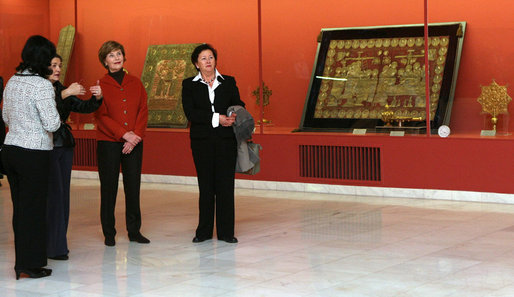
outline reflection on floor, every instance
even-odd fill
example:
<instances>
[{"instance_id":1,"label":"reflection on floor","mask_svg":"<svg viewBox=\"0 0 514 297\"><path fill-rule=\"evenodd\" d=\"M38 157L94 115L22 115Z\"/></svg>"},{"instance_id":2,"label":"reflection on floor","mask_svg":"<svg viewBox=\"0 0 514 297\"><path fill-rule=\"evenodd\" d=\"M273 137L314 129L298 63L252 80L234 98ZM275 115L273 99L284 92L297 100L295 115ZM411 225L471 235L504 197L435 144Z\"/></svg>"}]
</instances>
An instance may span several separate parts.
<instances>
[{"instance_id":1,"label":"reflection on floor","mask_svg":"<svg viewBox=\"0 0 514 297\"><path fill-rule=\"evenodd\" d=\"M53 269L52 276L41 279L15 279L13 237L11 224L12 208L8 186L3 182L0 192L0 296L30 296L142 296L146 297L169 296L465 296L514 296L514 205L468 203L433 200L379 198L256 190L236 190L236 235L240 242L233 244L211 240L198 244L191 243L197 220L197 189L193 186L142 184L143 234L153 241L148 245L129 243L124 224L124 198L120 189L117 210L117 235L115 247L104 247L99 221L99 186L97 181L74 179L72 189L72 207L69 233L70 257L68 261L49 260L48 267Z\"/></svg>"}]
</instances>

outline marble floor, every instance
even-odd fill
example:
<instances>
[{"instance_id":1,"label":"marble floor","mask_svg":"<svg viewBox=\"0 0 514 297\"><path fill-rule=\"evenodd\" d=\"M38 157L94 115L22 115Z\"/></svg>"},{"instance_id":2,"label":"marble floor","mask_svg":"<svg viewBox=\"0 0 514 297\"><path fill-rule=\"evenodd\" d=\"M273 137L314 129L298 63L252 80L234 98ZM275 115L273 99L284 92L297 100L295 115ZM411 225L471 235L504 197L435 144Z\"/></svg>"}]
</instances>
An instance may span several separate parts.
<instances>
[{"instance_id":1,"label":"marble floor","mask_svg":"<svg viewBox=\"0 0 514 297\"><path fill-rule=\"evenodd\" d=\"M415 296L514 296L514 205L457 202L451 201L370 197L240 189L236 189L236 235L240 242L233 244L211 240L198 244L191 243L197 219L197 188L193 186L144 183L142 187L143 233L153 241L148 246L129 242L124 228L124 200L121 190L118 198L116 247L104 247L99 220L99 186L96 180L74 179L72 183L72 206L69 233L70 259L66 261L49 260L48 267L54 270L50 277L39 279L24 278L16 281L13 269L14 253L11 223L12 207L9 190L4 179L0 192L0 296L8 297L43 296L64 297L135 296L153 297L172 296Z\"/></svg>"}]
</instances>

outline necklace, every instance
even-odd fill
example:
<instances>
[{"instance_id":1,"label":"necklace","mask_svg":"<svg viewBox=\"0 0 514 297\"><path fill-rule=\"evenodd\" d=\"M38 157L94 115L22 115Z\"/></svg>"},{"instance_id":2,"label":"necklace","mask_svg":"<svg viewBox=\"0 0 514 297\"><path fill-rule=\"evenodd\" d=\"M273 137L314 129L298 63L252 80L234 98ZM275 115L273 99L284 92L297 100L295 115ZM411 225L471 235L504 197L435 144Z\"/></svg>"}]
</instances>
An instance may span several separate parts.
<instances>
[{"instance_id":1,"label":"necklace","mask_svg":"<svg viewBox=\"0 0 514 297\"><path fill-rule=\"evenodd\" d=\"M205 83L210 85L215 79L217 77L215 76L209 81L205 80L202 75L202 79Z\"/></svg>"}]
</instances>

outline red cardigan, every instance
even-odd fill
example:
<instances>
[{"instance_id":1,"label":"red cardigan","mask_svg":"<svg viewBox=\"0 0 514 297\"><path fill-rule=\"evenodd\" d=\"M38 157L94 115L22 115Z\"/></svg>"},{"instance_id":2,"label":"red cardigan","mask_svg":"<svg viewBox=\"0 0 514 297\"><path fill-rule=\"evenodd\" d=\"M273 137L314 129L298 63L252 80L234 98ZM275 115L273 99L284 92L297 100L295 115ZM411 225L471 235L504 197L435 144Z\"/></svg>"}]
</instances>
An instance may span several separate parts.
<instances>
[{"instance_id":1,"label":"red cardigan","mask_svg":"<svg viewBox=\"0 0 514 297\"><path fill-rule=\"evenodd\" d=\"M97 140L103 140L117 142L124 142L122 136L127 132L132 131L137 135L143 138L145 134L148 118L147 93L140 80L136 77L126 73L123 79L121 87L112 77L107 74L99 80L103 95L103 103L99 108L95 114L97 126Z\"/></svg>"}]
</instances>

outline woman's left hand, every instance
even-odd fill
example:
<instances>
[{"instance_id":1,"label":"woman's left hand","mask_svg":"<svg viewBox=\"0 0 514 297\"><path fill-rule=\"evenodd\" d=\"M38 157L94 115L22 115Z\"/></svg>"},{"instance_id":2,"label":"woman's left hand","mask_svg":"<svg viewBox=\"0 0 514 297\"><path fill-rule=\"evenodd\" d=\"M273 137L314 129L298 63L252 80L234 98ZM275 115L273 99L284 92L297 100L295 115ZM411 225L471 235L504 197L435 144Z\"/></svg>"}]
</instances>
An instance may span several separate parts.
<instances>
[{"instance_id":1,"label":"woman's left hand","mask_svg":"<svg viewBox=\"0 0 514 297\"><path fill-rule=\"evenodd\" d=\"M97 84L95 86L91 86L90 89L91 92L96 98L98 100L102 98L102 90L99 84L99 80L97 80Z\"/></svg>"},{"instance_id":2,"label":"woman's left hand","mask_svg":"<svg viewBox=\"0 0 514 297\"><path fill-rule=\"evenodd\" d=\"M219 117L219 121L221 125L225 127L229 127L232 126L236 118L237 114L235 113L236 112L232 113L230 117L228 117L224 115L220 115Z\"/></svg>"},{"instance_id":3,"label":"woman's left hand","mask_svg":"<svg viewBox=\"0 0 514 297\"><path fill-rule=\"evenodd\" d=\"M67 88L62 91L61 94L62 99L64 99L70 96L73 96L84 95L85 93L86 92L84 87L80 84L76 82L74 82Z\"/></svg>"}]
</instances>

